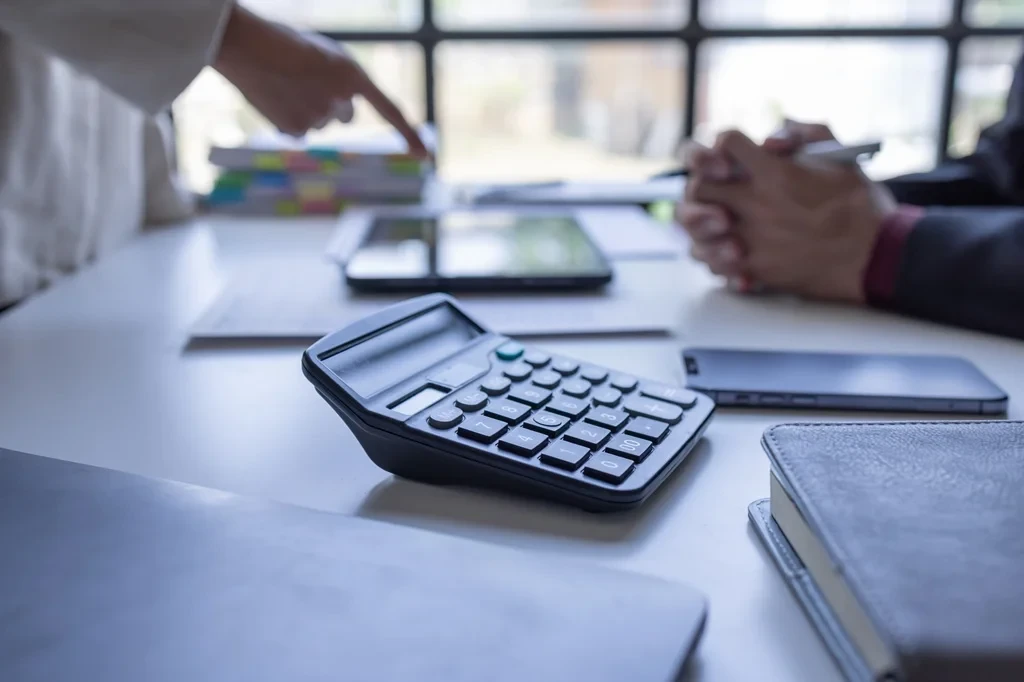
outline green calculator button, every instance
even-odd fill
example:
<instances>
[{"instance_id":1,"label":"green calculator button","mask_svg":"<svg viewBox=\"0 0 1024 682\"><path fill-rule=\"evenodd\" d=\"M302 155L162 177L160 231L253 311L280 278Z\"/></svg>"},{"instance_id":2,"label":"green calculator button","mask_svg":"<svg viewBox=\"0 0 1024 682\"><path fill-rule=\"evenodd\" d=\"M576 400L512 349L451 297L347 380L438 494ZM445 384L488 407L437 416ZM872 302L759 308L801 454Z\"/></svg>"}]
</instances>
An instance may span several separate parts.
<instances>
[{"instance_id":1,"label":"green calculator button","mask_svg":"<svg viewBox=\"0 0 1024 682\"><path fill-rule=\"evenodd\" d=\"M526 349L520 344L516 342L510 342L501 346L495 351L498 358L504 361L513 361L522 356Z\"/></svg>"}]
</instances>

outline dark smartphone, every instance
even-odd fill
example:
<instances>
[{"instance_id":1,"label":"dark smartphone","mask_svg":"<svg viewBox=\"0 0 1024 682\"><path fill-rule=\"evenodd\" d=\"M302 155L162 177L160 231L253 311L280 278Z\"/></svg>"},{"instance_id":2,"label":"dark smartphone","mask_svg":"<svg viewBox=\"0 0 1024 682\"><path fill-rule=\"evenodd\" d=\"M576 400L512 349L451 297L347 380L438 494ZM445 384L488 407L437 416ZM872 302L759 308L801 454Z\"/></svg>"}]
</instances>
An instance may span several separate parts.
<instances>
[{"instance_id":1,"label":"dark smartphone","mask_svg":"<svg viewBox=\"0 0 1024 682\"><path fill-rule=\"evenodd\" d=\"M997 415L1007 413L1008 395L968 360L950 356L761 351L725 349L691 348L682 351L688 388L708 394L722 407L754 407L922 412Z\"/></svg>"},{"instance_id":2,"label":"dark smartphone","mask_svg":"<svg viewBox=\"0 0 1024 682\"><path fill-rule=\"evenodd\" d=\"M436 216L416 217L379 216L375 219L362 242L343 268L346 282L354 290L371 292L480 291L578 290L602 288L612 280L612 267L572 214L523 213L490 210L478 211L467 209L446 212Z\"/></svg>"}]
</instances>

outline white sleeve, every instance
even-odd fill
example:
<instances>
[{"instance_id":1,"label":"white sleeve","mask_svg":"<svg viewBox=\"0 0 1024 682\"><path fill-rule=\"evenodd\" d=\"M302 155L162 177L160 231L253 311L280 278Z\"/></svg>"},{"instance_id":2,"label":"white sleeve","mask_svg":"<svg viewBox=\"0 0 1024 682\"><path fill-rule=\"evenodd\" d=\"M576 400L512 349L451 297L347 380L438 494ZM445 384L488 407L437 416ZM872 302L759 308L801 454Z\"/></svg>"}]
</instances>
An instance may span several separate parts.
<instances>
[{"instance_id":1,"label":"white sleeve","mask_svg":"<svg viewBox=\"0 0 1024 682\"><path fill-rule=\"evenodd\" d=\"M93 77L118 95L151 114L164 110L216 55L234 0L0 0L0 30L17 39L28 42L68 62L78 70Z\"/></svg>"}]
</instances>

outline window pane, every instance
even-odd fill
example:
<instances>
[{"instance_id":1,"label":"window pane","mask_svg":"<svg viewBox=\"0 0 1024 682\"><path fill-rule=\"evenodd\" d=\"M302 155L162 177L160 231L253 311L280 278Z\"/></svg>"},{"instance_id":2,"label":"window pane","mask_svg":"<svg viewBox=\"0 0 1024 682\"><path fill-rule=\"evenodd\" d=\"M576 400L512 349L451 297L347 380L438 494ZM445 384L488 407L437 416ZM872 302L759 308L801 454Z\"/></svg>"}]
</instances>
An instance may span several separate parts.
<instances>
[{"instance_id":1,"label":"window pane","mask_svg":"<svg viewBox=\"0 0 1024 682\"><path fill-rule=\"evenodd\" d=\"M415 29L422 23L421 0L241 0L242 4L264 16L295 27L325 30L336 29Z\"/></svg>"},{"instance_id":2,"label":"window pane","mask_svg":"<svg viewBox=\"0 0 1024 682\"><path fill-rule=\"evenodd\" d=\"M964 41L961 48L959 69L956 78L953 116L951 122L949 151L954 156L962 156L972 152L982 129L1001 119L1005 111L1006 99L1020 53L1021 45L1017 38L972 38Z\"/></svg>"},{"instance_id":3,"label":"window pane","mask_svg":"<svg viewBox=\"0 0 1024 682\"><path fill-rule=\"evenodd\" d=\"M211 189L217 171L206 161L212 145L226 146L243 144L251 135L274 130L273 126L250 107L238 91L213 70L207 68L175 103L174 108L181 171L191 187L204 193ZM421 47L408 44L360 44L347 46L382 89L395 99L412 122L421 122L425 119L424 90L424 62ZM309 134L310 141L326 142L391 128L360 98L356 103L356 117L352 124L331 123L326 129Z\"/></svg>"},{"instance_id":4,"label":"window pane","mask_svg":"<svg viewBox=\"0 0 1024 682\"><path fill-rule=\"evenodd\" d=\"M696 139L709 143L719 131L735 126L758 141L778 129L784 118L829 124L839 140L850 143L881 138L884 150L864 167L875 178L932 167L935 162L945 51L943 41L930 38L892 40L871 39L745 40L711 41L702 48L698 89Z\"/></svg>"},{"instance_id":5,"label":"window pane","mask_svg":"<svg viewBox=\"0 0 1024 682\"><path fill-rule=\"evenodd\" d=\"M1024 3L1019 0L966 0L965 9L965 17L968 23L983 26L1006 25L1024 25Z\"/></svg>"},{"instance_id":6,"label":"window pane","mask_svg":"<svg viewBox=\"0 0 1024 682\"><path fill-rule=\"evenodd\" d=\"M683 44L673 41L552 44L445 42L438 49L440 169L446 179L459 181L582 178L640 178L671 166L682 130L685 59Z\"/></svg>"},{"instance_id":7,"label":"window pane","mask_svg":"<svg viewBox=\"0 0 1024 682\"><path fill-rule=\"evenodd\" d=\"M435 13L438 23L446 27L510 26L514 27L563 26L575 28L583 26L605 26L618 27L643 25L663 27L668 26L680 26L684 23L688 9L687 0L449 0L437 2Z\"/></svg>"},{"instance_id":8,"label":"window pane","mask_svg":"<svg viewBox=\"0 0 1024 682\"><path fill-rule=\"evenodd\" d=\"M947 23L951 16L952 0L820 0L816 2L805 0L701 0L701 22L713 26L826 26L933 25Z\"/></svg>"}]
</instances>

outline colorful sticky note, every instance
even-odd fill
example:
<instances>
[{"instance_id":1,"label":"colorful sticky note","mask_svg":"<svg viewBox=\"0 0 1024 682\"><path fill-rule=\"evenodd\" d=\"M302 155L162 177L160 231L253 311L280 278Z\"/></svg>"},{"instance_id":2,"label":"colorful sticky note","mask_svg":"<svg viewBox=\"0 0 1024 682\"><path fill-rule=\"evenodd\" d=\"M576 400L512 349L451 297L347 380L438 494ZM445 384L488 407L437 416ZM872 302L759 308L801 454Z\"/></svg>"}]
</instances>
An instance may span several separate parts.
<instances>
[{"instance_id":1,"label":"colorful sticky note","mask_svg":"<svg viewBox=\"0 0 1024 682\"><path fill-rule=\"evenodd\" d=\"M342 168L342 164L335 160L325 161L327 160L321 162L320 171L325 174L332 175L339 173Z\"/></svg>"},{"instance_id":2,"label":"colorful sticky note","mask_svg":"<svg viewBox=\"0 0 1024 682\"><path fill-rule=\"evenodd\" d=\"M283 216L288 216L299 215L301 212L301 208L298 201L288 200L278 202L276 206L276 214Z\"/></svg>"},{"instance_id":3,"label":"colorful sticky note","mask_svg":"<svg viewBox=\"0 0 1024 682\"><path fill-rule=\"evenodd\" d=\"M302 151L285 151L284 156L285 166L292 171L314 171L318 170L319 163L318 159Z\"/></svg>"},{"instance_id":4,"label":"colorful sticky note","mask_svg":"<svg viewBox=\"0 0 1024 682\"><path fill-rule=\"evenodd\" d=\"M280 154L272 153L259 153L254 155L253 163L256 169L263 170L285 170L285 163Z\"/></svg>"}]
</instances>

